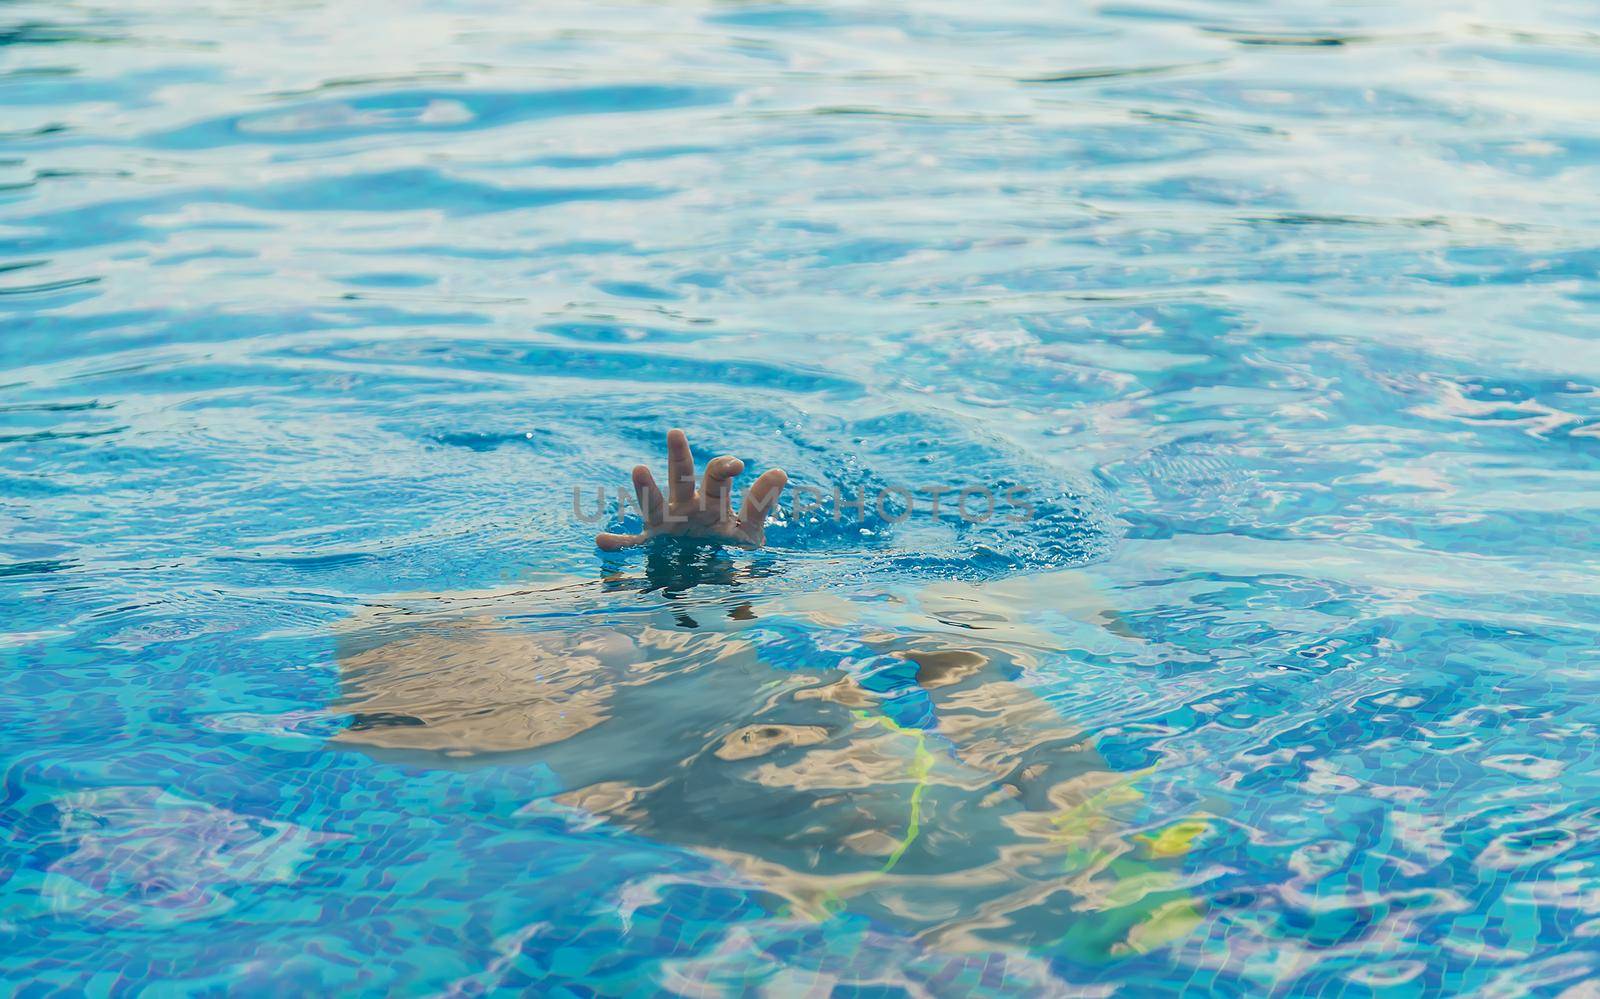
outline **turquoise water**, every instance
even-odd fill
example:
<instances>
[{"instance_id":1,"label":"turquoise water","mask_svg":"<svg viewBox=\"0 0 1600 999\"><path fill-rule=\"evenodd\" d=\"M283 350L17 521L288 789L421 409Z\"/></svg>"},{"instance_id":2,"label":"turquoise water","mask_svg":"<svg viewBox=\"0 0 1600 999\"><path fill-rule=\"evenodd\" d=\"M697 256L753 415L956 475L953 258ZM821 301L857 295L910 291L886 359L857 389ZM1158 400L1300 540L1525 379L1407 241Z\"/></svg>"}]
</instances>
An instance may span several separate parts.
<instances>
[{"instance_id":1,"label":"turquoise water","mask_svg":"<svg viewBox=\"0 0 1600 999\"><path fill-rule=\"evenodd\" d=\"M1381 5L1153 0L1044 9L1034 4L213 3L0 3L0 981L21 994L504 994L1590 996L1600 971L1596 598L1600 593L1600 14L1588 4ZM641 459L661 474L666 428L684 426L701 460L727 451L794 481L759 554L663 546L601 557L585 512ZM1028 515L964 518L949 505L963 488L1027 496Z\"/></svg>"}]
</instances>

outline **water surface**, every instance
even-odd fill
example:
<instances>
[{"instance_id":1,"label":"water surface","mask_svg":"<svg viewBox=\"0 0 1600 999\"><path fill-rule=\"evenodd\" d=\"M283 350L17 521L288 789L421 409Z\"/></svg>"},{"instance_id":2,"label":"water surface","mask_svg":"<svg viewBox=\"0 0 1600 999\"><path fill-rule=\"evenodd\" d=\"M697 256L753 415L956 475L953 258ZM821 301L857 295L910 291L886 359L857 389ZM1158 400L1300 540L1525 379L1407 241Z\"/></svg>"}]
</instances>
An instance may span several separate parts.
<instances>
[{"instance_id":1,"label":"water surface","mask_svg":"<svg viewBox=\"0 0 1600 999\"><path fill-rule=\"evenodd\" d=\"M0 980L74 991L677 994L1555 995L1587 995L1600 963L1600 839L1595 810L1600 398L1600 19L1590 5L1136 2L1046 8L1027 3L147 3L0 4L0 761ZM572 491L622 483L677 424L703 459L727 451L827 495L949 488L941 515L786 509L761 554L663 550L600 558ZM1036 516L966 521L947 505L962 486L1028 489Z\"/></svg>"}]
</instances>

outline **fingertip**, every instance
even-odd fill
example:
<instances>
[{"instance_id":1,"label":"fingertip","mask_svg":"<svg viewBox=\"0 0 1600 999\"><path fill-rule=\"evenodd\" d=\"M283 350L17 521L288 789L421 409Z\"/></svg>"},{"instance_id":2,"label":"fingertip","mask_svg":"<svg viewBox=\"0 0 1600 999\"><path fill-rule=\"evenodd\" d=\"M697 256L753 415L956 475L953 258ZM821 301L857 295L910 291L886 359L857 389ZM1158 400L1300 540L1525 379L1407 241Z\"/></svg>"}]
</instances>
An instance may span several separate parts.
<instances>
[{"instance_id":1,"label":"fingertip","mask_svg":"<svg viewBox=\"0 0 1600 999\"><path fill-rule=\"evenodd\" d=\"M789 481L787 473L782 468L774 468L766 471L757 479L757 486L763 491L775 496L785 488Z\"/></svg>"},{"instance_id":2,"label":"fingertip","mask_svg":"<svg viewBox=\"0 0 1600 999\"><path fill-rule=\"evenodd\" d=\"M651 477L651 473L646 465L638 464L632 470L632 475L633 481L637 484L641 484Z\"/></svg>"},{"instance_id":3,"label":"fingertip","mask_svg":"<svg viewBox=\"0 0 1600 999\"><path fill-rule=\"evenodd\" d=\"M686 434L681 428L671 428L667 433L667 439L669 444L686 443Z\"/></svg>"}]
</instances>

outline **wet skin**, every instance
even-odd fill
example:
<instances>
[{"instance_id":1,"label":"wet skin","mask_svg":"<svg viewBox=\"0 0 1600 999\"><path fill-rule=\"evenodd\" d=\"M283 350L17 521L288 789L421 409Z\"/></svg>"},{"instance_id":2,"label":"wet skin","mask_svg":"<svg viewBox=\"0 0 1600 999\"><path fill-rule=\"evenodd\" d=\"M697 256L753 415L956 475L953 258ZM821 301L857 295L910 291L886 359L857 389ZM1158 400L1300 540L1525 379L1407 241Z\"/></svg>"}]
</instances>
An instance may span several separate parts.
<instances>
[{"instance_id":1,"label":"wet skin","mask_svg":"<svg viewBox=\"0 0 1600 999\"><path fill-rule=\"evenodd\" d=\"M673 428L667 435L669 494L664 498L647 465L637 465L631 473L644 530L634 534L600 533L594 540L601 550L612 551L642 545L661 537L705 539L748 548L760 548L765 542L764 525L788 479L782 468L765 471L751 486L737 515L732 508L732 481L745 470L742 460L727 454L708 461L702 485L696 490L694 460L684 431Z\"/></svg>"}]
</instances>

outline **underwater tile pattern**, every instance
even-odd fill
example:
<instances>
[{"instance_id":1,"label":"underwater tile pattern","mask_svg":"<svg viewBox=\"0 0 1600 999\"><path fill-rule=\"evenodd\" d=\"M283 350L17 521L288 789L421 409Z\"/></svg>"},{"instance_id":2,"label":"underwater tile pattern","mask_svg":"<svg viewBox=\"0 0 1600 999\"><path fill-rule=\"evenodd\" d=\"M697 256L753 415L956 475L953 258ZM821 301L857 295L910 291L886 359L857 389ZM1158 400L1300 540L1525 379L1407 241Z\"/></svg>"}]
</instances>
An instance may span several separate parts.
<instances>
[{"instance_id":1,"label":"underwater tile pattern","mask_svg":"<svg viewBox=\"0 0 1600 999\"><path fill-rule=\"evenodd\" d=\"M1585 3L1353 4L1147 0L1075 5L918 2L29 2L0 5L0 985L15 995L1534 996L1593 997L1600 974L1600 545L1600 9ZM588 512L628 525L614 491L676 424L697 450L788 469L793 485L762 552L595 552ZM993 516L963 517L963 488L1003 498Z\"/></svg>"}]
</instances>

